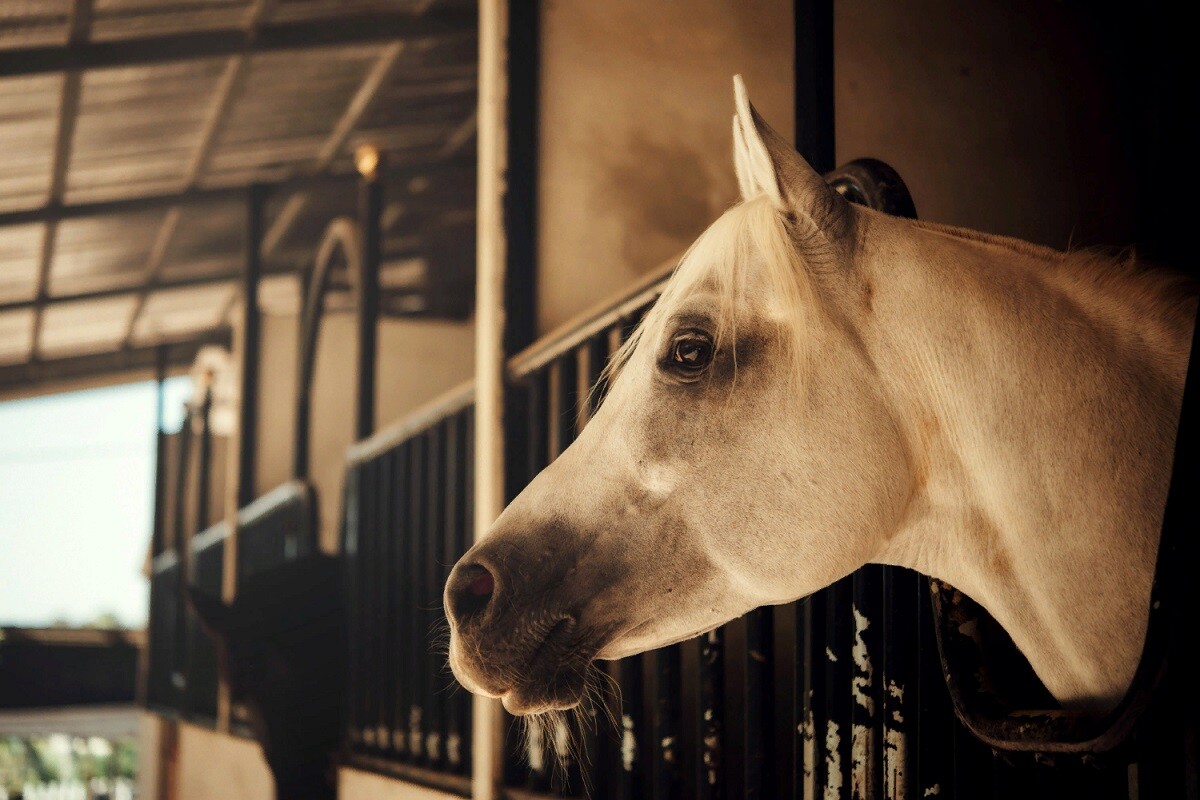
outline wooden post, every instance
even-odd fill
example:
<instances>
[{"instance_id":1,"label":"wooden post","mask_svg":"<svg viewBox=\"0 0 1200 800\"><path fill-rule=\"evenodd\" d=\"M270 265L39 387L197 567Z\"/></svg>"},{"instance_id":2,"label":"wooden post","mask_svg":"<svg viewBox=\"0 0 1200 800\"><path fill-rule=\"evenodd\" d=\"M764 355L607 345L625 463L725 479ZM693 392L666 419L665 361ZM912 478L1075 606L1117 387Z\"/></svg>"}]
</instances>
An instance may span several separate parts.
<instances>
[{"instance_id":1,"label":"wooden post","mask_svg":"<svg viewBox=\"0 0 1200 800\"><path fill-rule=\"evenodd\" d=\"M476 299L476 346L475 505L474 540L479 542L505 506L504 443L503 425L506 240L504 221L505 176L507 169L507 80L506 49L508 17L507 0L479 0L479 74ZM474 696L472 715L472 800L493 800L499 796L504 737L501 708L497 700Z\"/></svg>"},{"instance_id":2,"label":"wooden post","mask_svg":"<svg viewBox=\"0 0 1200 800\"><path fill-rule=\"evenodd\" d=\"M479 0L480 60L478 126L478 199L477 224L476 326L475 541L482 538L503 509L512 488L506 477L506 441L511 446L520 413L506 414L505 366L507 358L531 341L536 331L535 268L538 39L540 3L499 0ZM497 700L473 698L472 789L473 800L492 800L500 795L504 752L503 714Z\"/></svg>"},{"instance_id":3,"label":"wooden post","mask_svg":"<svg viewBox=\"0 0 1200 800\"><path fill-rule=\"evenodd\" d=\"M235 339L235 349L239 362L240 393L235 455L228 459L225 505L225 517L228 533L223 546L222 599L229 604L235 598L237 582L238 511L254 499L260 350L260 328L261 314L258 303L258 291L262 270L261 249L264 227L264 212L268 194L267 187L257 184L250 187L247 197L245 260L242 284L243 316L239 334ZM230 698L228 685L222 677L218 686L217 709L217 730L228 732L230 728Z\"/></svg>"}]
</instances>

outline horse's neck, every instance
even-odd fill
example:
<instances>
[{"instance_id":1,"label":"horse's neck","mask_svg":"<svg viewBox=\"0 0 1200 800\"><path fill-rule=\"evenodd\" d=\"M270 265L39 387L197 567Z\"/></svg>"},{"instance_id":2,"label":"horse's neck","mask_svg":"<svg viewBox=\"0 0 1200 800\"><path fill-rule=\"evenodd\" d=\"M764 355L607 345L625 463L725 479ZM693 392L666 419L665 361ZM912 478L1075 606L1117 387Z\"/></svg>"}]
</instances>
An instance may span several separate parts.
<instances>
[{"instance_id":1,"label":"horse's neck","mask_svg":"<svg viewBox=\"0 0 1200 800\"><path fill-rule=\"evenodd\" d=\"M1115 306L1119 292L1096 293L1095 284L1057 271L1071 268L1039 250L915 228L881 252L867 255L865 271L873 286L867 345L885 383L910 446L915 485L906 515L878 558L947 580L984 605L1007 629L1052 693L1066 704L1108 706L1121 698L1140 657L1191 330L1165 319L1152 319ZM1146 310L1145 293L1135 293Z\"/></svg>"}]
</instances>

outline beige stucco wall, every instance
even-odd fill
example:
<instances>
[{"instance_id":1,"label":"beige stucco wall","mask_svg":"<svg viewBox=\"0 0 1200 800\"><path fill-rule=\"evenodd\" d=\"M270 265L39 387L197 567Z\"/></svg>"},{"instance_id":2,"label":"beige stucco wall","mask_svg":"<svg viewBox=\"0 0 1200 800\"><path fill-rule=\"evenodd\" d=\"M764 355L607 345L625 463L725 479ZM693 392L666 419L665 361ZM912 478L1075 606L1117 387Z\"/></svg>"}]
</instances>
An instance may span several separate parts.
<instances>
[{"instance_id":1,"label":"beige stucco wall","mask_svg":"<svg viewBox=\"0 0 1200 800\"><path fill-rule=\"evenodd\" d=\"M539 184L539 331L544 332L629 285L637 276L678 254L736 196L730 156L731 74L743 72L753 101L781 134L793 135L793 4L779 0L672 2L546 0L543 4ZM1129 166L1113 135L1115 115L1098 54L1067 6L1024 1L990 0L965 5L948 0L912 0L887 5L865 0L835 2L835 111L837 162L871 155L893 164L909 184L921 217L1059 246L1127 243L1133 238Z\"/></svg>"},{"instance_id":2,"label":"beige stucco wall","mask_svg":"<svg viewBox=\"0 0 1200 800\"><path fill-rule=\"evenodd\" d=\"M252 741L218 733L185 723L180 723L177 782L175 796L181 800L274 800L274 783L258 745Z\"/></svg>"},{"instance_id":3,"label":"beige stucco wall","mask_svg":"<svg viewBox=\"0 0 1200 800\"><path fill-rule=\"evenodd\" d=\"M835 60L836 145L839 164L864 155L880 158L895 166L911 189L919 215L927 219L1020 237L1061 248L1071 244L1126 244L1133 238L1129 164L1114 139L1116 113L1099 64L1101 58L1067 4L1002 0L986 0L965 4L947 0L913 0L889 4L863 0L838 0L835 4Z\"/></svg>"},{"instance_id":4,"label":"beige stucco wall","mask_svg":"<svg viewBox=\"0 0 1200 800\"><path fill-rule=\"evenodd\" d=\"M472 376L474 324L423 320L383 319L379 326L376 404L378 427L384 427ZM312 424L310 438L310 475L317 487L321 508L323 546L331 552L336 549L346 448L353 439L356 358L353 316L345 313L329 315L324 322L319 340L312 401ZM262 335L263 348L256 483L260 494L291 478L298 328L295 315L269 314L263 316Z\"/></svg>"},{"instance_id":5,"label":"beige stucco wall","mask_svg":"<svg viewBox=\"0 0 1200 800\"><path fill-rule=\"evenodd\" d=\"M161 754L165 722L158 715L148 712L142 712L139 717L138 744L138 757L136 783L137 797L141 800L160 800L158 790L166 764L162 763Z\"/></svg>"},{"instance_id":6,"label":"beige stucco wall","mask_svg":"<svg viewBox=\"0 0 1200 800\"><path fill-rule=\"evenodd\" d=\"M389 778L378 774L343 767L339 771L338 800L456 800L458 796L417 785Z\"/></svg>"},{"instance_id":7,"label":"beige stucco wall","mask_svg":"<svg viewBox=\"0 0 1200 800\"><path fill-rule=\"evenodd\" d=\"M625 287L641 275L682 252L704 227L737 197L731 162L732 74L743 73L756 104L786 137L793 132L793 46L792 3L787 0L673 0L669 2L545 0L542 4L542 47L538 192L539 330L544 332Z\"/></svg>"}]
</instances>

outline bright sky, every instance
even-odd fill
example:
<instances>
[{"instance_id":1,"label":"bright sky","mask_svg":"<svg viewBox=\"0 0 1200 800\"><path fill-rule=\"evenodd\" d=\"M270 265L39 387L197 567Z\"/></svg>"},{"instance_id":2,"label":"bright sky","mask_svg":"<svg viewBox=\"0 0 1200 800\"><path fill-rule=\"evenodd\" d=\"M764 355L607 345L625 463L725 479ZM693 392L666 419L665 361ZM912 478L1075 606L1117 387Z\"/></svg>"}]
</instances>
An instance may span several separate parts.
<instances>
[{"instance_id":1,"label":"bright sky","mask_svg":"<svg viewBox=\"0 0 1200 800\"><path fill-rule=\"evenodd\" d=\"M123 625L137 627L145 625L149 586L141 572L152 530L156 393L153 381L98 389L0 403L0 624L34 626L54 623L87 624L104 612L113 613ZM167 381L166 421L169 430L178 429L190 381L184 376Z\"/></svg>"}]
</instances>

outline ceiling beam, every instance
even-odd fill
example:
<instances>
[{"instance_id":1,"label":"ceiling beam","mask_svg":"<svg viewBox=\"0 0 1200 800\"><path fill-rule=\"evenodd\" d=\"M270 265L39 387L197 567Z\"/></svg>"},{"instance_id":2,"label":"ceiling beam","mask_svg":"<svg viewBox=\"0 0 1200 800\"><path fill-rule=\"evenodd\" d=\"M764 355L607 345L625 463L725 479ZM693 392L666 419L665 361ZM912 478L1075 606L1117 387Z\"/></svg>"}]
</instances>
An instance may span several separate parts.
<instances>
[{"instance_id":1,"label":"ceiling beam","mask_svg":"<svg viewBox=\"0 0 1200 800\"><path fill-rule=\"evenodd\" d=\"M158 282L153 288L158 291L176 289L193 288L237 281L243 272L239 269ZM140 285L124 285L122 286L53 296L45 301L46 306L57 304L106 299L137 294L144 288ZM0 303L0 313L37 307L37 299L29 299ZM279 274L293 274L295 270L288 268L264 273L264 277Z\"/></svg>"},{"instance_id":2,"label":"ceiling beam","mask_svg":"<svg viewBox=\"0 0 1200 800\"><path fill-rule=\"evenodd\" d=\"M40 208L0 213L0 228L20 225L157 209L172 205L192 205L223 201L243 201L249 186L242 184L232 186L186 189L175 192L71 204L49 203ZM466 177L473 177L473 165L466 161L426 162L386 169L383 179L402 181L417 177L433 177L449 173L458 173ZM265 185L270 192L289 192L304 189L317 189L354 181L359 176L355 171L336 173L304 174Z\"/></svg>"},{"instance_id":3,"label":"ceiling beam","mask_svg":"<svg viewBox=\"0 0 1200 800\"><path fill-rule=\"evenodd\" d=\"M60 204L64 195L78 117L82 85L82 73L72 69L64 74L59 99L56 129L46 204L53 206ZM53 264L58 231L56 220L50 220L45 223L40 250L31 338L31 358L36 361L40 358L42 333L44 325L44 311L49 293L50 271ZM73 0L68 17L68 46L80 46L86 41L90 31L94 0Z\"/></svg>"},{"instance_id":4,"label":"ceiling beam","mask_svg":"<svg viewBox=\"0 0 1200 800\"><path fill-rule=\"evenodd\" d=\"M130 348L137 323L151 291L158 286L159 277L165 254L179 222L181 211L180 206L172 206L167 211L160 225L143 269L145 277L144 284L140 287L135 305L130 314L122 340L124 348Z\"/></svg>"},{"instance_id":5,"label":"ceiling beam","mask_svg":"<svg viewBox=\"0 0 1200 800\"><path fill-rule=\"evenodd\" d=\"M247 28L179 33L119 41L84 41L63 46L40 46L0 51L0 77L155 64L186 60L353 44L375 43L398 39L420 39L462 34L476 35L477 15L472 8L430 10L426 14L396 13L361 14L339 18L264 24L255 30Z\"/></svg>"},{"instance_id":6,"label":"ceiling beam","mask_svg":"<svg viewBox=\"0 0 1200 800\"><path fill-rule=\"evenodd\" d=\"M391 74L404 48L404 42L398 42L389 46L374 63L322 145L313 170L322 172L328 169L361 119L370 108L380 88L384 85ZM261 252L265 259L286 236L309 202L310 192L297 192L290 197L279 215L263 237Z\"/></svg>"},{"instance_id":7,"label":"ceiling beam","mask_svg":"<svg viewBox=\"0 0 1200 800\"><path fill-rule=\"evenodd\" d=\"M167 367L185 367L193 361L198 350L209 343L229 347L230 333L227 327L208 331L180 340L131 349L117 350L95 354L57 358L0 367L0 396L19 390L22 394L37 393L37 388L48 384L81 380L114 373L154 370L162 347Z\"/></svg>"},{"instance_id":8,"label":"ceiling beam","mask_svg":"<svg viewBox=\"0 0 1200 800\"><path fill-rule=\"evenodd\" d=\"M231 106L243 86L247 72L248 58L242 54L230 57L213 93L213 99L203 124L200 137L184 175L184 190L194 189L206 169L219 134ZM181 207L173 204L164 216L143 270L145 278L127 322L122 348L130 348L136 327L150 293L157 285L164 258L181 216ZM254 27L265 7L261 1L253 8L247 24Z\"/></svg>"}]
</instances>

